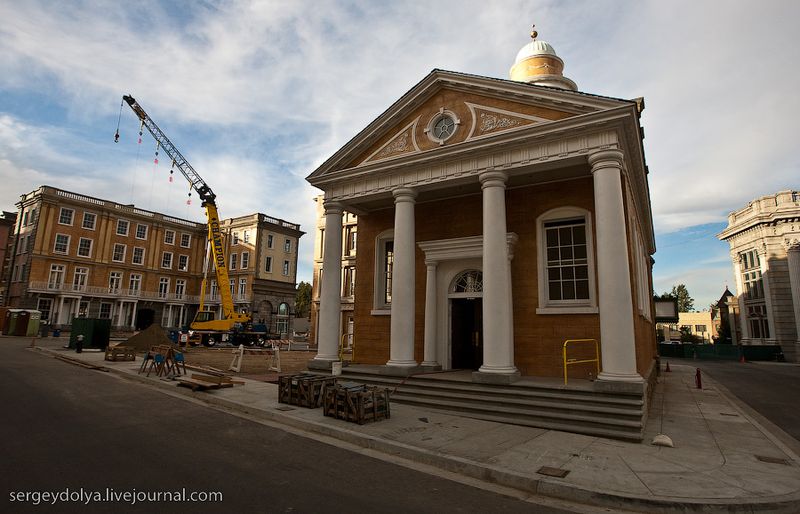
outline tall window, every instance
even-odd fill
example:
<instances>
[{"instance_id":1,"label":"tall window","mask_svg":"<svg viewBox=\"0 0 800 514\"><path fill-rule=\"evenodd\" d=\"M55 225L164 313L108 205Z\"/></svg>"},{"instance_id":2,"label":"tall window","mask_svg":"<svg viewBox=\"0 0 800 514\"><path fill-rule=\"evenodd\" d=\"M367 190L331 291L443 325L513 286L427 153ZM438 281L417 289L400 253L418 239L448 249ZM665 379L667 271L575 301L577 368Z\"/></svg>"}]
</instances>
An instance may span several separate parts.
<instances>
[{"instance_id":1,"label":"tall window","mask_svg":"<svg viewBox=\"0 0 800 514\"><path fill-rule=\"evenodd\" d=\"M245 298L246 294L247 284L247 279L245 278L240 278L239 285L239 298L241 299Z\"/></svg>"},{"instance_id":2,"label":"tall window","mask_svg":"<svg viewBox=\"0 0 800 514\"><path fill-rule=\"evenodd\" d=\"M241 269L247 269L249 265L249 252L242 252L241 257Z\"/></svg>"},{"instance_id":3,"label":"tall window","mask_svg":"<svg viewBox=\"0 0 800 514\"><path fill-rule=\"evenodd\" d=\"M162 298L167 298L169 290L169 278L161 277L159 281L158 297L164 299Z\"/></svg>"},{"instance_id":4,"label":"tall window","mask_svg":"<svg viewBox=\"0 0 800 514\"><path fill-rule=\"evenodd\" d=\"M65 266L58 264L53 264L52 263L48 280L48 289L52 289L57 290L62 288L64 280Z\"/></svg>"},{"instance_id":5,"label":"tall window","mask_svg":"<svg viewBox=\"0 0 800 514\"><path fill-rule=\"evenodd\" d=\"M175 298L179 300L182 299L185 293L185 287L186 281L183 279L177 279L176 282L175 294Z\"/></svg>"},{"instance_id":6,"label":"tall window","mask_svg":"<svg viewBox=\"0 0 800 514\"><path fill-rule=\"evenodd\" d=\"M577 219L544 222L546 245L546 259L548 290L548 298L552 301L581 299L585 300L589 298L588 275L588 263L585 226L585 220Z\"/></svg>"},{"instance_id":7,"label":"tall window","mask_svg":"<svg viewBox=\"0 0 800 514\"><path fill-rule=\"evenodd\" d=\"M265 260L265 272L270 273L272 272L272 258L271 256L267 256Z\"/></svg>"},{"instance_id":8,"label":"tall window","mask_svg":"<svg viewBox=\"0 0 800 514\"><path fill-rule=\"evenodd\" d=\"M112 257L112 261L119 262L124 262L125 258L126 249L126 245L117 243L114 246Z\"/></svg>"},{"instance_id":9,"label":"tall window","mask_svg":"<svg viewBox=\"0 0 800 514\"><path fill-rule=\"evenodd\" d=\"M186 255L179 255L178 268L179 271L188 271L188 256Z\"/></svg>"},{"instance_id":10,"label":"tall window","mask_svg":"<svg viewBox=\"0 0 800 514\"><path fill-rule=\"evenodd\" d=\"M210 283L210 287L209 298L211 300L216 300L218 295L218 285L216 281L212 279Z\"/></svg>"},{"instance_id":11,"label":"tall window","mask_svg":"<svg viewBox=\"0 0 800 514\"><path fill-rule=\"evenodd\" d=\"M164 242L165 244L174 245L175 239L175 231L171 230L166 230L165 233Z\"/></svg>"},{"instance_id":12,"label":"tall window","mask_svg":"<svg viewBox=\"0 0 800 514\"><path fill-rule=\"evenodd\" d=\"M288 253L291 252L292 243L290 239L286 238L288 239L285 239L284 247L284 251Z\"/></svg>"},{"instance_id":13,"label":"tall window","mask_svg":"<svg viewBox=\"0 0 800 514\"><path fill-rule=\"evenodd\" d=\"M232 244L235 245L239 244L239 236L238 232L233 232L233 240Z\"/></svg>"},{"instance_id":14,"label":"tall window","mask_svg":"<svg viewBox=\"0 0 800 514\"><path fill-rule=\"evenodd\" d=\"M345 256L354 256L356 253L357 231L356 226L347 226L345 233Z\"/></svg>"},{"instance_id":15,"label":"tall window","mask_svg":"<svg viewBox=\"0 0 800 514\"><path fill-rule=\"evenodd\" d=\"M69 208L62 207L60 210L59 219L59 224L66 225L72 225L73 222L74 210Z\"/></svg>"},{"instance_id":16,"label":"tall window","mask_svg":"<svg viewBox=\"0 0 800 514\"><path fill-rule=\"evenodd\" d=\"M765 300L764 289L760 258L757 251L755 249L740 253L740 262L747 322L751 338L758 339L765 339L770 337L769 324Z\"/></svg>"},{"instance_id":17,"label":"tall window","mask_svg":"<svg viewBox=\"0 0 800 514\"><path fill-rule=\"evenodd\" d=\"M88 268L82 267L76 267L74 273L73 283L72 287L73 291L83 291L86 289L88 273Z\"/></svg>"},{"instance_id":18,"label":"tall window","mask_svg":"<svg viewBox=\"0 0 800 514\"><path fill-rule=\"evenodd\" d=\"M271 234L267 236L267 247L271 249L272 249L274 244L274 240L273 235L271 235Z\"/></svg>"},{"instance_id":19,"label":"tall window","mask_svg":"<svg viewBox=\"0 0 800 514\"><path fill-rule=\"evenodd\" d=\"M570 313L592 313L597 311L594 295L594 279L590 214L586 210L570 207L563 207L549 211L537 219L537 231L539 243L538 256L539 291L539 307L536 313L543 314Z\"/></svg>"},{"instance_id":20,"label":"tall window","mask_svg":"<svg viewBox=\"0 0 800 514\"><path fill-rule=\"evenodd\" d=\"M110 319L112 314L112 304L110 303L105 303L105 302L100 304L99 318L104 319Z\"/></svg>"},{"instance_id":21,"label":"tall window","mask_svg":"<svg viewBox=\"0 0 800 514\"><path fill-rule=\"evenodd\" d=\"M392 284L394 253L394 249L393 232L390 230L382 233L377 237L375 249L374 296L374 308L377 310L388 310L392 301Z\"/></svg>"},{"instance_id":22,"label":"tall window","mask_svg":"<svg viewBox=\"0 0 800 514\"><path fill-rule=\"evenodd\" d=\"M148 226L146 225L141 224L137 224L136 231L136 238L139 239L145 239L147 238Z\"/></svg>"},{"instance_id":23,"label":"tall window","mask_svg":"<svg viewBox=\"0 0 800 514\"><path fill-rule=\"evenodd\" d=\"M41 320L46 321L52 321L50 320L52 309L52 299L48 298L39 298L38 301L37 308L41 313Z\"/></svg>"},{"instance_id":24,"label":"tall window","mask_svg":"<svg viewBox=\"0 0 800 514\"><path fill-rule=\"evenodd\" d=\"M140 293L141 287L142 275L140 274L131 273L130 277L129 286L129 294L132 296L136 296Z\"/></svg>"},{"instance_id":25,"label":"tall window","mask_svg":"<svg viewBox=\"0 0 800 514\"><path fill-rule=\"evenodd\" d=\"M144 248L140 247L134 247L132 257L132 264L136 264L139 265L143 264L144 260Z\"/></svg>"},{"instance_id":26,"label":"tall window","mask_svg":"<svg viewBox=\"0 0 800 514\"><path fill-rule=\"evenodd\" d=\"M172 267L172 262L173 254L170 252L163 252L162 257L162 261L161 266L162 268L171 269Z\"/></svg>"},{"instance_id":27,"label":"tall window","mask_svg":"<svg viewBox=\"0 0 800 514\"><path fill-rule=\"evenodd\" d=\"M279 304L278 310L277 321L277 325L276 329L279 334L287 334L289 326L289 317L290 311L289 306L286 302Z\"/></svg>"},{"instance_id":28,"label":"tall window","mask_svg":"<svg viewBox=\"0 0 800 514\"><path fill-rule=\"evenodd\" d=\"M190 234L182 233L181 236L180 242L180 246L184 248L190 248L191 244L191 236Z\"/></svg>"},{"instance_id":29,"label":"tall window","mask_svg":"<svg viewBox=\"0 0 800 514\"><path fill-rule=\"evenodd\" d=\"M82 227L84 229L91 230L95 230L96 220L96 214L92 213L85 212L83 216Z\"/></svg>"},{"instance_id":30,"label":"tall window","mask_svg":"<svg viewBox=\"0 0 800 514\"><path fill-rule=\"evenodd\" d=\"M289 276L290 272L290 263L288 260L284 260L283 263L283 275L285 276Z\"/></svg>"},{"instance_id":31,"label":"tall window","mask_svg":"<svg viewBox=\"0 0 800 514\"><path fill-rule=\"evenodd\" d=\"M249 231L245 230L243 233L243 239L244 243L249 243Z\"/></svg>"},{"instance_id":32,"label":"tall window","mask_svg":"<svg viewBox=\"0 0 800 514\"><path fill-rule=\"evenodd\" d=\"M121 286L121 282L122 274L121 272L111 272L109 276L109 293L114 294L118 294Z\"/></svg>"},{"instance_id":33,"label":"tall window","mask_svg":"<svg viewBox=\"0 0 800 514\"><path fill-rule=\"evenodd\" d=\"M230 293L232 297L235 295L235 279L229 279L229 285Z\"/></svg>"},{"instance_id":34,"label":"tall window","mask_svg":"<svg viewBox=\"0 0 800 514\"><path fill-rule=\"evenodd\" d=\"M237 269L238 261L238 256L236 253L232 253L231 255L230 253L229 266L229 270L233 270Z\"/></svg>"},{"instance_id":35,"label":"tall window","mask_svg":"<svg viewBox=\"0 0 800 514\"><path fill-rule=\"evenodd\" d=\"M77 252L78 256L87 257L91 257L92 241L91 239L83 238L79 238L79 246Z\"/></svg>"},{"instance_id":36,"label":"tall window","mask_svg":"<svg viewBox=\"0 0 800 514\"><path fill-rule=\"evenodd\" d=\"M54 248L54 253L67 254L68 252L69 242L70 236L63 234L56 234Z\"/></svg>"},{"instance_id":37,"label":"tall window","mask_svg":"<svg viewBox=\"0 0 800 514\"><path fill-rule=\"evenodd\" d=\"M129 222L126 220L121 219L117 221L116 234L122 236L126 236L128 235L129 227Z\"/></svg>"},{"instance_id":38,"label":"tall window","mask_svg":"<svg viewBox=\"0 0 800 514\"><path fill-rule=\"evenodd\" d=\"M343 285L343 297L353 297L355 293L355 284L356 270L355 266L348 266L344 268Z\"/></svg>"}]
</instances>

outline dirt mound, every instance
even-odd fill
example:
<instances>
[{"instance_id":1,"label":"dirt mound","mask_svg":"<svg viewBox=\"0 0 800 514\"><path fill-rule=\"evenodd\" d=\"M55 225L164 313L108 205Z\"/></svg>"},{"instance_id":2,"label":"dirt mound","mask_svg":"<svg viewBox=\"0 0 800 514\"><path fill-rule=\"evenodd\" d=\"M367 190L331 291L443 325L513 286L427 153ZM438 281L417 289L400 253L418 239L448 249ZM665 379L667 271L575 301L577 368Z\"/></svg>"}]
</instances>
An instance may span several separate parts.
<instances>
[{"instance_id":1,"label":"dirt mound","mask_svg":"<svg viewBox=\"0 0 800 514\"><path fill-rule=\"evenodd\" d=\"M124 342L119 344L134 348L138 352L145 352L155 345L171 345L175 346L173 342L168 337L164 328L157 324L153 324L146 329L131 337Z\"/></svg>"}]
</instances>

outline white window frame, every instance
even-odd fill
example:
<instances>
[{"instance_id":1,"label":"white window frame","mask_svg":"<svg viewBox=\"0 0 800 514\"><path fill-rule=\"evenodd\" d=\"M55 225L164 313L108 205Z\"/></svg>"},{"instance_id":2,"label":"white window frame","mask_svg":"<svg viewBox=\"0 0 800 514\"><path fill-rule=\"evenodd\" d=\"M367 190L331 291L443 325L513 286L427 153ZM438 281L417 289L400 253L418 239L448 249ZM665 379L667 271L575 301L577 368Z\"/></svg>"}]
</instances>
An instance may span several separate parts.
<instances>
[{"instance_id":1,"label":"white window frame","mask_svg":"<svg viewBox=\"0 0 800 514\"><path fill-rule=\"evenodd\" d=\"M590 212L582 208L567 206L549 210L538 217L536 221L537 239L538 244L537 253L538 291L539 306L536 310L536 314L598 314L596 287L593 230L592 216ZM547 273L547 249L544 225L547 222L569 219L583 217L585 221L585 229L587 252L588 282L589 294L589 299L559 300L550 300Z\"/></svg>"},{"instance_id":2,"label":"white window frame","mask_svg":"<svg viewBox=\"0 0 800 514\"><path fill-rule=\"evenodd\" d=\"M181 233L180 236L180 246L183 248L190 248L191 246L191 235L186 233ZM186 243L185 245L184 243L184 239Z\"/></svg>"},{"instance_id":3,"label":"white window frame","mask_svg":"<svg viewBox=\"0 0 800 514\"><path fill-rule=\"evenodd\" d=\"M244 230L243 235L243 242L245 243L249 243L249 232L248 230Z\"/></svg>"},{"instance_id":4,"label":"white window frame","mask_svg":"<svg viewBox=\"0 0 800 514\"><path fill-rule=\"evenodd\" d=\"M112 294L118 294L121 288L122 272L114 271L109 272L108 292Z\"/></svg>"},{"instance_id":5,"label":"white window frame","mask_svg":"<svg viewBox=\"0 0 800 514\"><path fill-rule=\"evenodd\" d=\"M121 236L127 237L129 233L130 229L130 221L123 219L118 219L115 230L115 234ZM125 231L123 232L120 230L124 223Z\"/></svg>"},{"instance_id":6,"label":"white window frame","mask_svg":"<svg viewBox=\"0 0 800 514\"><path fill-rule=\"evenodd\" d=\"M69 254L70 235L66 234L56 234L54 242L53 253L65 255ZM59 242L59 237L66 238L65 246L64 250L58 250Z\"/></svg>"},{"instance_id":7,"label":"white window frame","mask_svg":"<svg viewBox=\"0 0 800 514\"><path fill-rule=\"evenodd\" d=\"M84 211L81 227L86 230L90 230L94 231L96 226L97 215L95 213L85 212ZM91 218L91 223L87 225L87 220Z\"/></svg>"},{"instance_id":8,"label":"white window frame","mask_svg":"<svg viewBox=\"0 0 800 514\"><path fill-rule=\"evenodd\" d=\"M180 256L179 254L178 265L178 271L181 271L188 272L189 264L189 257L190 256L181 254ZM182 263L183 260L183 265Z\"/></svg>"},{"instance_id":9,"label":"white window frame","mask_svg":"<svg viewBox=\"0 0 800 514\"><path fill-rule=\"evenodd\" d=\"M238 254L235 253L231 253L229 257L229 270L236 270L238 265Z\"/></svg>"},{"instance_id":10,"label":"white window frame","mask_svg":"<svg viewBox=\"0 0 800 514\"><path fill-rule=\"evenodd\" d=\"M49 322L52 312L53 298L45 298L39 297L37 303L37 308L41 313L41 320Z\"/></svg>"},{"instance_id":11,"label":"white window frame","mask_svg":"<svg viewBox=\"0 0 800 514\"><path fill-rule=\"evenodd\" d=\"M158 298L163 299L168 298L169 294L169 289L170 279L167 277L160 277L159 281L158 292Z\"/></svg>"},{"instance_id":12,"label":"white window frame","mask_svg":"<svg viewBox=\"0 0 800 514\"><path fill-rule=\"evenodd\" d=\"M162 255L161 268L166 269L172 269L173 257L173 253L171 252L166 252L166 251L162 253Z\"/></svg>"},{"instance_id":13,"label":"white window frame","mask_svg":"<svg viewBox=\"0 0 800 514\"><path fill-rule=\"evenodd\" d=\"M143 224L139 224L137 223L135 235L136 239L145 240L147 239L149 228L147 225ZM139 235L140 231L143 227L145 233L141 236Z\"/></svg>"},{"instance_id":14,"label":"white window frame","mask_svg":"<svg viewBox=\"0 0 800 514\"><path fill-rule=\"evenodd\" d=\"M175 299L179 300L184 298L186 287L186 279L176 279L175 288Z\"/></svg>"},{"instance_id":15,"label":"white window frame","mask_svg":"<svg viewBox=\"0 0 800 514\"><path fill-rule=\"evenodd\" d=\"M239 244L239 237L238 232L234 232L232 233L233 239L232 244L235 245Z\"/></svg>"},{"instance_id":16,"label":"white window frame","mask_svg":"<svg viewBox=\"0 0 800 514\"><path fill-rule=\"evenodd\" d=\"M287 238L285 238L284 247L284 252L287 253L291 253L292 243L291 239Z\"/></svg>"},{"instance_id":17,"label":"white window frame","mask_svg":"<svg viewBox=\"0 0 800 514\"><path fill-rule=\"evenodd\" d=\"M142 274L138 273L131 273L129 277L129 296L138 296L142 289Z\"/></svg>"},{"instance_id":18,"label":"white window frame","mask_svg":"<svg viewBox=\"0 0 800 514\"><path fill-rule=\"evenodd\" d=\"M272 249L274 246L274 238L272 234L268 234L267 237L267 248Z\"/></svg>"},{"instance_id":19,"label":"white window frame","mask_svg":"<svg viewBox=\"0 0 800 514\"><path fill-rule=\"evenodd\" d=\"M165 230L164 237L164 244L173 245L175 244L175 236L176 234L174 230Z\"/></svg>"},{"instance_id":20,"label":"white window frame","mask_svg":"<svg viewBox=\"0 0 800 514\"><path fill-rule=\"evenodd\" d=\"M268 273L272 273L272 263L273 259L272 256L266 256L265 261L265 272Z\"/></svg>"},{"instance_id":21,"label":"white window frame","mask_svg":"<svg viewBox=\"0 0 800 514\"><path fill-rule=\"evenodd\" d=\"M74 270L73 276L72 291L85 291L88 283L89 267L76 267Z\"/></svg>"},{"instance_id":22,"label":"white window frame","mask_svg":"<svg viewBox=\"0 0 800 514\"><path fill-rule=\"evenodd\" d=\"M115 243L113 247L112 248L112 262L125 262L125 260L127 249L127 245L125 244L119 243ZM121 247L122 249L122 255L121 259L117 259L116 256L116 251L117 247Z\"/></svg>"},{"instance_id":23,"label":"white window frame","mask_svg":"<svg viewBox=\"0 0 800 514\"><path fill-rule=\"evenodd\" d=\"M241 253L241 265L240 269L248 269L249 265L249 252L245 252L247 251Z\"/></svg>"},{"instance_id":24,"label":"white window frame","mask_svg":"<svg viewBox=\"0 0 800 514\"><path fill-rule=\"evenodd\" d=\"M133 248L132 259L132 264L137 265L142 265L144 264L145 256L145 248L143 247L135 247ZM136 258L137 255L137 251L141 252L139 263Z\"/></svg>"},{"instance_id":25,"label":"white window frame","mask_svg":"<svg viewBox=\"0 0 800 514\"><path fill-rule=\"evenodd\" d=\"M61 207L59 213L58 224L66 226L72 226L74 221L75 210L71 208ZM69 213L69 222L62 221L62 217L67 213Z\"/></svg>"},{"instance_id":26,"label":"white window frame","mask_svg":"<svg viewBox=\"0 0 800 514\"><path fill-rule=\"evenodd\" d=\"M247 283L247 279L245 278L240 278L239 283L239 298L242 299L246 297Z\"/></svg>"},{"instance_id":27,"label":"white window frame","mask_svg":"<svg viewBox=\"0 0 800 514\"><path fill-rule=\"evenodd\" d=\"M111 319L113 314L113 304L109 302L101 302L98 317L101 319Z\"/></svg>"},{"instance_id":28,"label":"white window frame","mask_svg":"<svg viewBox=\"0 0 800 514\"><path fill-rule=\"evenodd\" d=\"M89 238L79 237L79 244L76 251L77 256L81 257L92 258L93 240ZM81 246L84 241L89 241L88 254L86 255L81 254Z\"/></svg>"},{"instance_id":29,"label":"white window frame","mask_svg":"<svg viewBox=\"0 0 800 514\"><path fill-rule=\"evenodd\" d=\"M63 288L66 270L66 266L62 264L51 264L50 270L48 278L48 289L55 290L59 290Z\"/></svg>"},{"instance_id":30,"label":"white window frame","mask_svg":"<svg viewBox=\"0 0 800 514\"><path fill-rule=\"evenodd\" d=\"M289 260L284 260L283 263L282 274L285 276L290 276L291 269L291 265Z\"/></svg>"},{"instance_id":31,"label":"white window frame","mask_svg":"<svg viewBox=\"0 0 800 514\"><path fill-rule=\"evenodd\" d=\"M391 309L391 302L385 302L386 291L385 276L384 272L386 265L385 253L384 249L387 242L394 242L394 237L393 228L380 233L375 239L375 250L373 290L373 310L370 314L389 314Z\"/></svg>"}]
</instances>

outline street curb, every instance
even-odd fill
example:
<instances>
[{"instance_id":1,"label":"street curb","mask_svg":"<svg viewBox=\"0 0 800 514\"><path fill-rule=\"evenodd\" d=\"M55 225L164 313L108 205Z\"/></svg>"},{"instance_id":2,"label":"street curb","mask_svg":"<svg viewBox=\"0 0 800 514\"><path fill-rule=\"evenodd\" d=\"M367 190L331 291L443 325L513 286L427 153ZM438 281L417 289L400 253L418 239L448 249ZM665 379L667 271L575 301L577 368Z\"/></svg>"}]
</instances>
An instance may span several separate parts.
<instances>
[{"instance_id":1,"label":"street curb","mask_svg":"<svg viewBox=\"0 0 800 514\"><path fill-rule=\"evenodd\" d=\"M658 498L600 491L560 482L556 479L521 474L474 461L372 436L329 424L324 424L309 420L299 419L269 410L249 408L237 402L180 387L174 382L166 382L128 373L111 367L106 369L126 380L151 386L210 405L241 413L251 417L338 440L352 445L436 468L475 479L532 494L595 506L627 510L640 509L646 512L680 513L691 512L718 513L767 512L794 514L800 511L800 492L744 503L741 499L729 500L718 499L690 500L683 498L662 497ZM61 354L48 348L34 347L29 349L56 356Z\"/></svg>"}]
</instances>

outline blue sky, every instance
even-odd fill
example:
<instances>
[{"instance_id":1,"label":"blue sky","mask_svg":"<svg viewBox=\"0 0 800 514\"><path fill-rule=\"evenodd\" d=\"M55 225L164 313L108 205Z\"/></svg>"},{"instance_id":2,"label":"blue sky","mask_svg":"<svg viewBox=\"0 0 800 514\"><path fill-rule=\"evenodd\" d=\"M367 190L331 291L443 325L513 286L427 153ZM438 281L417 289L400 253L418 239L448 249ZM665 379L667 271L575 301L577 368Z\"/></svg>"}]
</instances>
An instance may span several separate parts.
<instances>
[{"instance_id":1,"label":"blue sky","mask_svg":"<svg viewBox=\"0 0 800 514\"><path fill-rule=\"evenodd\" d=\"M122 94L134 95L217 194L223 218L260 211L301 224L308 232L314 224L314 190L303 178L435 67L506 79L517 51L527 42L531 22L565 61L565 72L582 91L623 98L645 97L644 128L657 246L654 282L657 293L684 282L700 308L718 299L726 284L735 289L727 245L714 238L725 226L727 214L760 195L800 186L795 141L800 131L799 52L795 37L800 2L773 0L763 2L660 0L493 1L464 0L375 2L339 1L74 1L0 0L0 209L13 210L19 196L44 184L199 221L204 215L196 201L186 206L188 185L180 178L169 184L167 159L153 166L154 141L147 134L138 146L138 124L129 108L122 109L120 144L113 143ZM302 239L298 280L310 280L313 239L310 234Z\"/></svg>"}]
</instances>

